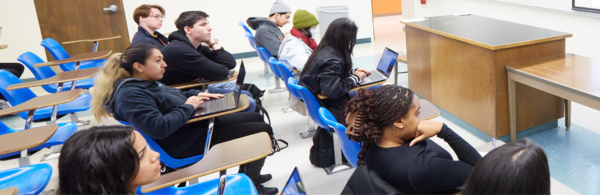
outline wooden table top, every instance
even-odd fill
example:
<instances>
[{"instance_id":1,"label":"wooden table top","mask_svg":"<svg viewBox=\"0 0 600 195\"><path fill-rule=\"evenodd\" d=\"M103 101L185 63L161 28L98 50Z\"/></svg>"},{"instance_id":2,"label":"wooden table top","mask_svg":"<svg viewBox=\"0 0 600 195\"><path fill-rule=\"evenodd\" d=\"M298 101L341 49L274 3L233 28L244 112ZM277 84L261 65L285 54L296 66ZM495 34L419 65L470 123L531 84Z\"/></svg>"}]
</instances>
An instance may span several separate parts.
<instances>
[{"instance_id":1,"label":"wooden table top","mask_svg":"<svg viewBox=\"0 0 600 195\"><path fill-rule=\"evenodd\" d=\"M360 86L355 87L348 92L358 91L359 89L372 87L375 86L384 84L388 81L387 80L383 80L383 81L378 82L366 85ZM322 94L318 94L318 98L321 99L327 99L328 97L326 95Z\"/></svg>"},{"instance_id":2,"label":"wooden table top","mask_svg":"<svg viewBox=\"0 0 600 195\"><path fill-rule=\"evenodd\" d=\"M45 79L36 81L17 84L9 85L5 90L11 90L25 88L33 87L52 84L69 82L70 81L74 81L92 78L99 73L101 68L91 68L87 69L76 70L63 72L62 72L52 77Z\"/></svg>"},{"instance_id":3,"label":"wooden table top","mask_svg":"<svg viewBox=\"0 0 600 195\"><path fill-rule=\"evenodd\" d=\"M10 187L8 188L0 189L0 194L5 195L17 195L18 193L18 188L14 187Z\"/></svg>"},{"instance_id":4,"label":"wooden table top","mask_svg":"<svg viewBox=\"0 0 600 195\"><path fill-rule=\"evenodd\" d=\"M399 61L405 63L405 64L408 63L407 59L407 55L399 55L397 59L397 61Z\"/></svg>"},{"instance_id":5,"label":"wooden table top","mask_svg":"<svg viewBox=\"0 0 600 195\"><path fill-rule=\"evenodd\" d=\"M433 104L432 103L425 99L419 99L420 103L420 112L419 117L423 120L429 120L434 118L440 116L441 113L439 109Z\"/></svg>"},{"instance_id":6,"label":"wooden table top","mask_svg":"<svg viewBox=\"0 0 600 195\"><path fill-rule=\"evenodd\" d=\"M0 151L0 155L2 155L20 151L26 149L32 148L40 145L44 143L50 139L54 134L58 128L58 125L54 124L33 128L26 130L0 135Z\"/></svg>"},{"instance_id":7,"label":"wooden table top","mask_svg":"<svg viewBox=\"0 0 600 195\"><path fill-rule=\"evenodd\" d=\"M204 155L203 159L196 163L188 167L163 175L156 181L148 185L142 186L142 192L145 193L153 191L180 183L233 167L260 159L266 157L271 151L271 141L269 136L266 132L262 132L214 145L208 153Z\"/></svg>"},{"instance_id":8,"label":"wooden table top","mask_svg":"<svg viewBox=\"0 0 600 195\"><path fill-rule=\"evenodd\" d=\"M112 50L104 50L106 51L91 52L87 53L79 54L70 58L54 61L42 63L35 64L34 67L35 68L47 66L53 66L68 63L81 61L85 61L99 59L107 58L112 52Z\"/></svg>"},{"instance_id":9,"label":"wooden table top","mask_svg":"<svg viewBox=\"0 0 600 195\"><path fill-rule=\"evenodd\" d=\"M517 64L509 65L506 68L507 71L513 73L546 83L556 87L592 98L600 101L600 71L600 60L585 57L573 54L561 54L553 56L525 62Z\"/></svg>"},{"instance_id":10,"label":"wooden table top","mask_svg":"<svg viewBox=\"0 0 600 195\"><path fill-rule=\"evenodd\" d=\"M240 71L234 70L234 72L230 74L230 75L229 79L222 80L218 81L198 82L201 79L199 78L194 80L186 83L177 84L173 85L169 85L169 87L180 89L185 89L197 87L202 86L206 86L212 84L230 81L233 81L237 79L238 73Z\"/></svg>"},{"instance_id":11,"label":"wooden table top","mask_svg":"<svg viewBox=\"0 0 600 195\"><path fill-rule=\"evenodd\" d=\"M245 94L241 94L237 107L235 109L227 111L214 114L200 117L191 119L186 123L190 123L198 121L205 120L211 118L225 115L238 112L248 108L249 104L249 97Z\"/></svg>"},{"instance_id":12,"label":"wooden table top","mask_svg":"<svg viewBox=\"0 0 600 195\"><path fill-rule=\"evenodd\" d=\"M83 89L77 89L73 90L36 97L25 102L21 104L14 106L10 108L0 110L0 116L3 116L12 114L16 114L21 112L28 111L35 109L47 107L65 103L75 100L79 95L83 93Z\"/></svg>"},{"instance_id":13,"label":"wooden table top","mask_svg":"<svg viewBox=\"0 0 600 195\"><path fill-rule=\"evenodd\" d=\"M114 39L121 38L121 35L117 35L117 36L106 37L100 38L88 39L76 40L72 41L62 42L62 44L67 44L83 42L94 42L98 41Z\"/></svg>"}]
</instances>

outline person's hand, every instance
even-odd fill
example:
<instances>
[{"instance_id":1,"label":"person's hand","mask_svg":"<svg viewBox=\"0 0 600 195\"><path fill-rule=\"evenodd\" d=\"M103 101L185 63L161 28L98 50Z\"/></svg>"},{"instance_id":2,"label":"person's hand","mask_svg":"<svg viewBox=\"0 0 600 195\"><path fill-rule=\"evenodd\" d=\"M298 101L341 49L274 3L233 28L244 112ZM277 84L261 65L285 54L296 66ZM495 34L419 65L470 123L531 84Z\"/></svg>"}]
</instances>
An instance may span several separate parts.
<instances>
[{"instance_id":1,"label":"person's hand","mask_svg":"<svg viewBox=\"0 0 600 195\"><path fill-rule=\"evenodd\" d=\"M441 130L443 126L443 123L435 121L420 121L417 127L417 132L415 135L415 139L412 140L409 146L411 146L411 147L415 144L419 142L434 136L438 134Z\"/></svg>"},{"instance_id":2,"label":"person's hand","mask_svg":"<svg viewBox=\"0 0 600 195\"><path fill-rule=\"evenodd\" d=\"M205 43L213 50L217 50L222 48L215 39L209 39L211 40Z\"/></svg>"},{"instance_id":3,"label":"person's hand","mask_svg":"<svg viewBox=\"0 0 600 195\"><path fill-rule=\"evenodd\" d=\"M190 97L189 97L185 103L186 104L192 105L195 108L193 109L197 109L199 105L200 106L204 102L200 97L196 96L192 96Z\"/></svg>"},{"instance_id":4,"label":"person's hand","mask_svg":"<svg viewBox=\"0 0 600 195\"><path fill-rule=\"evenodd\" d=\"M359 71L358 70L354 72L353 75L355 75L359 77L360 79L364 79L367 75L365 72Z\"/></svg>"},{"instance_id":5,"label":"person's hand","mask_svg":"<svg viewBox=\"0 0 600 195\"><path fill-rule=\"evenodd\" d=\"M197 97L202 98L202 100L207 100L211 98L215 99L224 97L224 95L220 94L213 94L205 92L200 92L202 93L198 93Z\"/></svg>"},{"instance_id":6,"label":"person's hand","mask_svg":"<svg viewBox=\"0 0 600 195\"><path fill-rule=\"evenodd\" d=\"M368 75L370 75L372 73L368 70L359 68L355 70L358 71L366 73Z\"/></svg>"}]
</instances>

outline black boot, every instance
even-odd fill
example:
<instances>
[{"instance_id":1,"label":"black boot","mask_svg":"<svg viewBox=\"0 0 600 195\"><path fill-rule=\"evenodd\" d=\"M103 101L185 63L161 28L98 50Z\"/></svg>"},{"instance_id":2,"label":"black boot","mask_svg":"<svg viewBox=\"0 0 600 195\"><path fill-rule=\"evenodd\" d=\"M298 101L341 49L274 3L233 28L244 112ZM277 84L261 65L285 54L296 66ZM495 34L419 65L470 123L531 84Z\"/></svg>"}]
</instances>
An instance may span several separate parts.
<instances>
[{"instance_id":1,"label":"black boot","mask_svg":"<svg viewBox=\"0 0 600 195\"><path fill-rule=\"evenodd\" d=\"M279 192L277 188L275 187L264 187L263 185L259 184L255 184L256 189L258 194L261 195L275 195Z\"/></svg>"}]
</instances>

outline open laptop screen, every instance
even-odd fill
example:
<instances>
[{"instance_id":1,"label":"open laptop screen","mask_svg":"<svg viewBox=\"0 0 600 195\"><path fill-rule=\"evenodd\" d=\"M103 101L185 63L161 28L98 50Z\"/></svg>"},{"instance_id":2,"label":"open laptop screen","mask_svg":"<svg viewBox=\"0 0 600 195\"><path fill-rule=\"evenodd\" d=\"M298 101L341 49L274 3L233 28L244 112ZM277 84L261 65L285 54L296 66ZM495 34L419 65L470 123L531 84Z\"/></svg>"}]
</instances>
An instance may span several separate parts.
<instances>
[{"instance_id":1,"label":"open laptop screen","mask_svg":"<svg viewBox=\"0 0 600 195\"><path fill-rule=\"evenodd\" d=\"M398 54L395 52L386 47L384 51L377 67L377 69L387 77L389 77L391 72L398 57Z\"/></svg>"},{"instance_id":2,"label":"open laptop screen","mask_svg":"<svg viewBox=\"0 0 600 195\"><path fill-rule=\"evenodd\" d=\"M236 84L238 87L234 92L234 96L236 105L236 107L239 101L239 98L241 94L242 86L244 82L244 77L245 79L246 72L243 61L241 61L241 62L238 75L237 77Z\"/></svg>"},{"instance_id":3,"label":"open laptop screen","mask_svg":"<svg viewBox=\"0 0 600 195\"><path fill-rule=\"evenodd\" d=\"M301 179L297 166L293 171L291 175L283 189L281 193L281 195L306 195L306 190Z\"/></svg>"}]
</instances>

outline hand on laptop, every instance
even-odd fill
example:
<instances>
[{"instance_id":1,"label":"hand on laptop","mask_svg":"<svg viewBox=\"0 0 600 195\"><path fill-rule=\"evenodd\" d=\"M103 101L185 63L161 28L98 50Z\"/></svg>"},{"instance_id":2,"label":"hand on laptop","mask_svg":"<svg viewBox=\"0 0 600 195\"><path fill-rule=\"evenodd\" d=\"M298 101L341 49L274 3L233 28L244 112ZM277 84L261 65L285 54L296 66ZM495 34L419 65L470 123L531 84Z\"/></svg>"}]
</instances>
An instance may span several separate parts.
<instances>
[{"instance_id":1,"label":"hand on laptop","mask_svg":"<svg viewBox=\"0 0 600 195\"><path fill-rule=\"evenodd\" d=\"M196 96L192 96L190 97L189 97L185 103L186 104L192 105L194 108L195 109L199 108L197 107L204 103L204 102L201 97Z\"/></svg>"},{"instance_id":2,"label":"hand on laptop","mask_svg":"<svg viewBox=\"0 0 600 195\"><path fill-rule=\"evenodd\" d=\"M211 98L217 99L215 98L221 98L225 96L222 94L214 94L203 92L199 93L198 93L197 97L198 97L204 100L207 100Z\"/></svg>"},{"instance_id":3,"label":"hand on laptop","mask_svg":"<svg viewBox=\"0 0 600 195\"><path fill-rule=\"evenodd\" d=\"M361 68L357 69L356 70L353 74L357 76L361 79L363 79L367 76L371 74L371 72L367 70L363 69L359 69Z\"/></svg>"}]
</instances>

